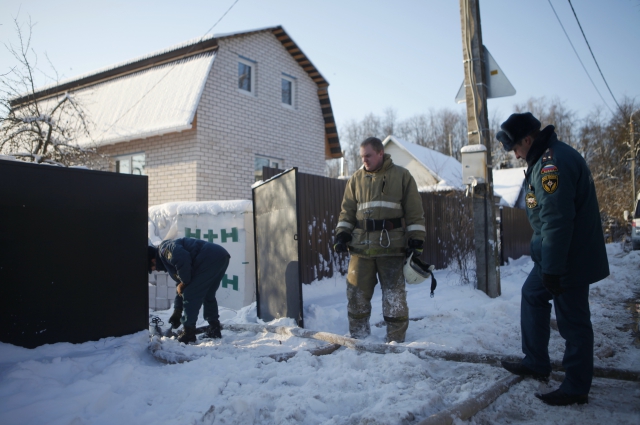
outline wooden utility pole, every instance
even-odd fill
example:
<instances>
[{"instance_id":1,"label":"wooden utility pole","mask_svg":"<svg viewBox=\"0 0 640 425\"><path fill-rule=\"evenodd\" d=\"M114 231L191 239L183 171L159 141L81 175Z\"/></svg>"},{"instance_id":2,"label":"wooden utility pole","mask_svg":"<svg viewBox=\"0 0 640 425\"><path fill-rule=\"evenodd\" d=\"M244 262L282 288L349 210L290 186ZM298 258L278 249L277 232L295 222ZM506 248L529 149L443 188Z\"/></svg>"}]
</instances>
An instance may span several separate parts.
<instances>
[{"instance_id":1,"label":"wooden utility pole","mask_svg":"<svg viewBox=\"0 0 640 425\"><path fill-rule=\"evenodd\" d=\"M633 213L634 214L636 206L636 194L635 183L636 153L634 135L634 129L633 116L638 110L631 112L630 119L630 138L631 160L631 174L632 196L632 204L631 209L632 217L634 217Z\"/></svg>"},{"instance_id":2,"label":"wooden utility pole","mask_svg":"<svg viewBox=\"0 0 640 425\"><path fill-rule=\"evenodd\" d=\"M491 144L487 108L487 78L485 74L484 53L480 20L479 0L460 0L461 20L465 80L468 138L468 145L483 144L487 150L487 174L486 182L478 184L473 191L473 203L477 288L493 298L501 295L499 260L492 178Z\"/></svg>"}]
</instances>

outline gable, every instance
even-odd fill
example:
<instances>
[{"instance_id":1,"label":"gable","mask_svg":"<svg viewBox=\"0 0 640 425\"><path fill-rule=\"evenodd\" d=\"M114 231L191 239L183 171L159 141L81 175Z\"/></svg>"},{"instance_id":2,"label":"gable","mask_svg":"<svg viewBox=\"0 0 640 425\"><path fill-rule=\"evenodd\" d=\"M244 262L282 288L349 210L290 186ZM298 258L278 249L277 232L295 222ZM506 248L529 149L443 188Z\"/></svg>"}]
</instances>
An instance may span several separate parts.
<instances>
[{"instance_id":1,"label":"gable","mask_svg":"<svg viewBox=\"0 0 640 425\"><path fill-rule=\"evenodd\" d=\"M325 125L325 155L326 159L342 157L337 131L328 93L328 83L311 62L281 26L211 37L190 42L88 75L39 89L34 93L12 100L12 105L17 108L35 97L41 102L56 102L56 97L63 95L67 91L72 91L89 119L91 139L87 138L77 141L82 145L98 146L191 129L199 101L218 47L218 39L230 38L257 32L271 32L315 83Z\"/></svg>"}]
</instances>

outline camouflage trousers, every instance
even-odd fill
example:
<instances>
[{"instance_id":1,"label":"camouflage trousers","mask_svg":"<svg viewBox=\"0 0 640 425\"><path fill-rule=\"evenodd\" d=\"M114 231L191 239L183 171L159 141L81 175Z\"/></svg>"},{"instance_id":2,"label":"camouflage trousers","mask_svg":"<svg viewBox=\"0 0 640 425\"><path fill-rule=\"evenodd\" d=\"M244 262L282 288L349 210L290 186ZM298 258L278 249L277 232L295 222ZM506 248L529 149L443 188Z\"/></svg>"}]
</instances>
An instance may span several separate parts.
<instances>
[{"instance_id":1,"label":"camouflage trousers","mask_svg":"<svg viewBox=\"0 0 640 425\"><path fill-rule=\"evenodd\" d=\"M349 327L351 336L355 338L366 338L370 333L371 300L379 278L382 291L382 304L383 314L387 327L387 341L404 342L405 336L408 326L408 320L409 314L406 299L405 281L403 273L404 257L397 256L391 257L364 258L351 255L347 277L347 292Z\"/></svg>"}]
</instances>

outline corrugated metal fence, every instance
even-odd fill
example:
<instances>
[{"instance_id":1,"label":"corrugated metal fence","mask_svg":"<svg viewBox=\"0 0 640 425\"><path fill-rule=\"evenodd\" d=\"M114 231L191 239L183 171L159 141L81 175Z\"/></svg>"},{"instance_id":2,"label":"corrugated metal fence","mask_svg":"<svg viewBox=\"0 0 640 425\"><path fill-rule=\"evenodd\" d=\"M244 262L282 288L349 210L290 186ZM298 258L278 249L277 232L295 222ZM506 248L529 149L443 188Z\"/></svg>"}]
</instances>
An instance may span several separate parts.
<instances>
[{"instance_id":1,"label":"corrugated metal fence","mask_svg":"<svg viewBox=\"0 0 640 425\"><path fill-rule=\"evenodd\" d=\"M310 283L314 280L333 276L334 271L344 275L348 266L348 255L333 253L334 234L341 208L341 204L347 181L302 173L298 173L299 179L299 208L298 215L301 226L299 238L301 249L300 265L303 283ZM421 193L426 223L427 234L422 259L440 269L447 268L460 252L473 252L473 230L471 200L458 193L446 197L432 193ZM515 258L528 254L531 229L526 217L526 211L504 207L502 211L503 229L502 244L504 248L504 259ZM263 178L268 179L283 171L264 167Z\"/></svg>"}]
</instances>

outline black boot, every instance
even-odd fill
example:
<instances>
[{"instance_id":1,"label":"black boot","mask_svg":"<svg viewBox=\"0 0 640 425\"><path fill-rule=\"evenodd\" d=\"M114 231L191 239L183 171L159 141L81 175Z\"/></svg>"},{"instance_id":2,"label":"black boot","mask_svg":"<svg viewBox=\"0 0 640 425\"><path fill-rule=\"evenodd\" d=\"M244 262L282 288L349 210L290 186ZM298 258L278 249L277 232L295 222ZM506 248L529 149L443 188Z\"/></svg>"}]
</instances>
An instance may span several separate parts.
<instances>
[{"instance_id":1,"label":"black boot","mask_svg":"<svg viewBox=\"0 0 640 425\"><path fill-rule=\"evenodd\" d=\"M181 326L181 318L183 310L181 309L176 308L173 313L169 320L169 322L174 330Z\"/></svg>"},{"instance_id":2,"label":"black boot","mask_svg":"<svg viewBox=\"0 0 640 425\"><path fill-rule=\"evenodd\" d=\"M588 394L568 394L559 389L554 391L546 394L535 393L535 396L541 400L545 403L549 405L556 406L564 406L574 404L584 404L588 403Z\"/></svg>"},{"instance_id":3,"label":"black boot","mask_svg":"<svg viewBox=\"0 0 640 425\"><path fill-rule=\"evenodd\" d=\"M182 343L187 343L196 342L197 338L196 337L196 329L194 326L190 326L184 325L182 330L178 336L178 341Z\"/></svg>"},{"instance_id":4,"label":"black boot","mask_svg":"<svg viewBox=\"0 0 640 425\"><path fill-rule=\"evenodd\" d=\"M221 331L221 327L220 323L217 319L216 321L209 322L209 325L205 332L205 337L208 338L218 339L222 338Z\"/></svg>"},{"instance_id":5,"label":"black boot","mask_svg":"<svg viewBox=\"0 0 640 425\"><path fill-rule=\"evenodd\" d=\"M531 377L537 380L544 382L549 382L549 374L543 374L536 372L519 362L512 362L502 361L501 364L503 368L512 373L520 376L527 377Z\"/></svg>"}]
</instances>

